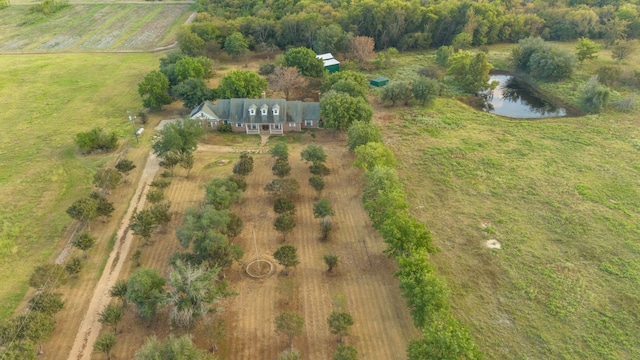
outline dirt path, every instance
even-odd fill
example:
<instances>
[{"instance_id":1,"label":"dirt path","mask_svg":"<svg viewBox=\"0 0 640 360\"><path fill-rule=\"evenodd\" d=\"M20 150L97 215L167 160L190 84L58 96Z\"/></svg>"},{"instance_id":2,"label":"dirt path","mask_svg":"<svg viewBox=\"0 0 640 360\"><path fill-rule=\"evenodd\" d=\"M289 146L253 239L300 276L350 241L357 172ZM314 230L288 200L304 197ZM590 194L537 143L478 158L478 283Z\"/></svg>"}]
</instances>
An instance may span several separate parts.
<instances>
[{"instance_id":1,"label":"dirt path","mask_svg":"<svg viewBox=\"0 0 640 360\"><path fill-rule=\"evenodd\" d=\"M146 200L147 184L151 182L159 169L159 159L151 153L147 160L133 199L117 233L116 244L110 255L99 281L96 285L89 307L81 322L70 353L67 359L90 359L93 349L93 345L96 340L102 325L98 320L99 313L111 300L109 290L117 280L124 262L127 257L133 237L128 227L133 212L144 207Z\"/></svg>"}]
</instances>

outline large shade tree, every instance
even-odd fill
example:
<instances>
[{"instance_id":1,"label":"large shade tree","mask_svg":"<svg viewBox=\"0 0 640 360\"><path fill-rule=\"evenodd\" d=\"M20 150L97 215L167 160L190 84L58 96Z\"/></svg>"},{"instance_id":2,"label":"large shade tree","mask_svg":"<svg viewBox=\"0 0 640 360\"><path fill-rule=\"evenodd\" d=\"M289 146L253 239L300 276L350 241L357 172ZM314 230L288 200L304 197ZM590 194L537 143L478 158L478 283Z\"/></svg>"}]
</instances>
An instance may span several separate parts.
<instances>
[{"instance_id":1,"label":"large shade tree","mask_svg":"<svg viewBox=\"0 0 640 360\"><path fill-rule=\"evenodd\" d=\"M348 129L351 124L356 121L360 121L368 123L371 121L373 114L373 109L362 97L355 97L342 93L331 91L322 96L320 103L320 113L323 119L323 126L331 129L344 130Z\"/></svg>"},{"instance_id":2,"label":"large shade tree","mask_svg":"<svg viewBox=\"0 0 640 360\"><path fill-rule=\"evenodd\" d=\"M164 105L170 104L172 100L169 94L169 81L165 75L159 71L153 71L146 75L142 82L138 84L138 93L142 98L144 106L152 110L161 110Z\"/></svg>"},{"instance_id":3,"label":"large shade tree","mask_svg":"<svg viewBox=\"0 0 640 360\"><path fill-rule=\"evenodd\" d=\"M240 98L257 98L261 96L261 94L267 90L268 84L267 80L261 77L254 72L245 70L238 70L227 73L221 80L220 85L218 88L218 96L223 99Z\"/></svg>"}]
</instances>

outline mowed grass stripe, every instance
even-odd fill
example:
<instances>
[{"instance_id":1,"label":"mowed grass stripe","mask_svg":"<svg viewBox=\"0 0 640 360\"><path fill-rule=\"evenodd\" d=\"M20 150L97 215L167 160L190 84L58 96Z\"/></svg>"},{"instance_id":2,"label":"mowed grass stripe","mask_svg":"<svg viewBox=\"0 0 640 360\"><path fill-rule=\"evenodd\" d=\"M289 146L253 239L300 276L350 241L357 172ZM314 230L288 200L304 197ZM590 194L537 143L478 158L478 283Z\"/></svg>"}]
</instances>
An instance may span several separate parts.
<instances>
[{"instance_id":1,"label":"mowed grass stripe","mask_svg":"<svg viewBox=\"0 0 640 360\"><path fill-rule=\"evenodd\" d=\"M0 210L0 274L4 284L0 289L0 321L10 315L27 290L27 279L34 267L50 258L64 228L71 222L64 210L75 200L87 194L92 187L91 175L97 166L113 159L113 155L103 156L77 156L73 142L76 133L99 126L127 137L132 130L125 117L127 110L140 108L136 86L143 76L154 67L160 55L146 54L68 54L56 55L0 56L0 106L3 110L0 121L3 134L0 138L0 197L3 206Z\"/></svg>"},{"instance_id":2,"label":"mowed grass stripe","mask_svg":"<svg viewBox=\"0 0 640 360\"><path fill-rule=\"evenodd\" d=\"M111 28L115 23L117 27L122 28L122 23L121 19L126 15L130 14L136 6L135 4L125 5L120 4L114 5L107 4L105 8L109 10L107 14L105 15L106 21L102 22L99 26L95 27L89 31L85 32L83 36L76 42L75 48L80 48L84 47L89 39L94 37L103 38L102 33Z\"/></svg>"},{"instance_id":3,"label":"mowed grass stripe","mask_svg":"<svg viewBox=\"0 0 640 360\"><path fill-rule=\"evenodd\" d=\"M73 46L81 34L89 27L93 26L92 19L94 15L104 7L104 5L77 5L63 10L52 17L41 21L30 29L32 42L24 50L44 50L57 49L60 42L64 44L63 48L68 48Z\"/></svg>"},{"instance_id":4,"label":"mowed grass stripe","mask_svg":"<svg viewBox=\"0 0 640 360\"><path fill-rule=\"evenodd\" d=\"M149 7L144 8L145 10L149 9L144 16L135 19L126 29L122 34L120 38L113 44L112 48L116 49L121 47L128 39L139 31L145 24L153 19L158 13L162 11L163 7L159 6L154 6L153 8Z\"/></svg>"}]
</instances>

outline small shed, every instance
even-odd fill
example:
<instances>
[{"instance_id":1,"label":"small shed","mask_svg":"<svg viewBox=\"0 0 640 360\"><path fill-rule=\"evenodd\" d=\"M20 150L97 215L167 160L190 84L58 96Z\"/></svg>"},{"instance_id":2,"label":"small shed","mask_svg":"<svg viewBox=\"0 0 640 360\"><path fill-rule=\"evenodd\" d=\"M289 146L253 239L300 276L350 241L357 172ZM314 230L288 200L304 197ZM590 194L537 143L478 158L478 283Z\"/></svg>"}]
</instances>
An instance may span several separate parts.
<instances>
[{"instance_id":1,"label":"small shed","mask_svg":"<svg viewBox=\"0 0 640 360\"><path fill-rule=\"evenodd\" d=\"M385 77L379 77L375 78L370 81L370 85L377 87L381 87L387 85L389 81L389 79Z\"/></svg>"},{"instance_id":2,"label":"small shed","mask_svg":"<svg viewBox=\"0 0 640 360\"><path fill-rule=\"evenodd\" d=\"M322 59L323 63L324 69L328 71L331 74L336 72L339 71L339 66L340 62L338 60L334 59L332 54L330 53L326 53L324 54L316 55L316 58Z\"/></svg>"}]
</instances>

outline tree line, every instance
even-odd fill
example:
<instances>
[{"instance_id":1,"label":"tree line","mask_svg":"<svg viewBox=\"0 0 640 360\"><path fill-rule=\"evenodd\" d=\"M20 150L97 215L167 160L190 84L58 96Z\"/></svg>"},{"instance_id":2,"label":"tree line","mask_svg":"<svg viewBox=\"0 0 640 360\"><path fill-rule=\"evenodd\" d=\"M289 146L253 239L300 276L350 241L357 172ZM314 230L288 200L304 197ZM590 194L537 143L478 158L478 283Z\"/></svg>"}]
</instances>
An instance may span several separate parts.
<instances>
[{"instance_id":1,"label":"tree line","mask_svg":"<svg viewBox=\"0 0 640 360\"><path fill-rule=\"evenodd\" d=\"M237 32L244 36L248 47L253 50L268 51L273 46L283 49L300 46L311 48L317 52L344 52L351 36L365 36L373 39L377 50L393 47L403 50L420 49L450 45L457 41L478 45L517 41L524 38L539 36L547 40L567 41L581 37L600 38L612 43L616 40L640 37L640 21L637 4L622 1L610 2L586 0L568 1L548 0L532 2L499 1L493 2L455 1L439 1L421 2L397 0L340 0L324 1L314 0L301 3L294 1L252 0L239 2L215 0L201 0L198 9L199 13L194 23L184 27L181 34L182 42L193 52L212 55L225 46L227 37Z\"/></svg>"}]
</instances>

